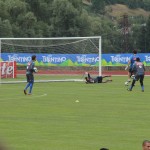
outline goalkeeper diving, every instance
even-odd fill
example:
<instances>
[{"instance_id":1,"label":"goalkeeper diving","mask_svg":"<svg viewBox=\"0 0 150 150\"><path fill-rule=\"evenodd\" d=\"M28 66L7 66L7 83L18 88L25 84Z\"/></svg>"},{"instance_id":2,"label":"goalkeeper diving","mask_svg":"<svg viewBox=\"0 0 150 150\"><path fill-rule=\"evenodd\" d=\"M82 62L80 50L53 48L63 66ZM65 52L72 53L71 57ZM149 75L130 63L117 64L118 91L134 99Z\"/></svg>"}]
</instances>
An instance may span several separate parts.
<instances>
[{"instance_id":1,"label":"goalkeeper diving","mask_svg":"<svg viewBox=\"0 0 150 150\"><path fill-rule=\"evenodd\" d=\"M88 75L85 77L86 82L85 80L86 85L87 84L98 83L105 83L113 81L112 80L111 75L102 76L92 77L91 76L88 72L84 73ZM107 78L108 76L108 79L103 81L104 78Z\"/></svg>"}]
</instances>

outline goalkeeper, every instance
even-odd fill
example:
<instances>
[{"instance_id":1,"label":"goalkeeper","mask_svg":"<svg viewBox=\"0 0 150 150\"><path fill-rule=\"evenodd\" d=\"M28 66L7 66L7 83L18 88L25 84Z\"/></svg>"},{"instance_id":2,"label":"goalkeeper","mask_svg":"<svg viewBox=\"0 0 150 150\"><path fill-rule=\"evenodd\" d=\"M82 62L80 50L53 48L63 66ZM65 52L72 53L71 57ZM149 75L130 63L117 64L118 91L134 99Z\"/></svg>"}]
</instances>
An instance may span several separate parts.
<instances>
[{"instance_id":1,"label":"goalkeeper","mask_svg":"<svg viewBox=\"0 0 150 150\"><path fill-rule=\"evenodd\" d=\"M35 67L36 55L33 55L32 58L33 59L29 62L28 63L26 69L26 74L27 84L25 88L24 89L24 93L26 96L27 92L28 87L29 89L28 95L31 95L34 82L34 77L33 73L37 71L33 68Z\"/></svg>"},{"instance_id":2,"label":"goalkeeper","mask_svg":"<svg viewBox=\"0 0 150 150\"><path fill-rule=\"evenodd\" d=\"M86 83L85 81L86 84L91 83L104 83L111 82L112 81L111 76L112 75L102 76L98 76L94 78L90 76L91 75L87 72L86 71L87 77L85 77ZM110 78L104 81L102 80L105 78L108 77Z\"/></svg>"}]
</instances>

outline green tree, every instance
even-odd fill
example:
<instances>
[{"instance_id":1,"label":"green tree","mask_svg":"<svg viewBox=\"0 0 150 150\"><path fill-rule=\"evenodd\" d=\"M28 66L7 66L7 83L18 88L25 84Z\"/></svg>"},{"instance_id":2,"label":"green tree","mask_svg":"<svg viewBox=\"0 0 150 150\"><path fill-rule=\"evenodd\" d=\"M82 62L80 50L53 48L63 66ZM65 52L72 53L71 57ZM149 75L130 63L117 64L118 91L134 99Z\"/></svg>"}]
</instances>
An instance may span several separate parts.
<instances>
[{"instance_id":1,"label":"green tree","mask_svg":"<svg viewBox=\"0 0 150 150\"><path fill-rule=\"evenodd\" d=\"M78 22L79 19L77 18L80 16L80 12L72 5L72 3L67 0L54 0L52 4L53 11L52 12L51 24L52 36L77 36L79 35Z\"/></svg>"},{"instance_id":2,"label":"green tree","mask_svg":"<svg viewBox=\"0 0 150 150\"><path fill-rule=\"evenodd\" d=\"M30 7L29 11L32 11L36 17L38 21L40 21L49 22L51 17L52 12L51 5L52 7L52 2L54 1L50 0L35 0L37 1L31 0L25 0L29 5L29 9Z\"/></svg>"},{"instance_id":3,"label":"green tree","mask_svg":"<svg viewBox=\"0 0 150 150\"><path fill-rule=\"evenodd\" d=\"M51 35L51 33L50 26L46 23L42 21L40 21L36 23L35 28L36 37L50 37Z\"/></svg>"},{"instance_id":4,"label":"green tree","mask_svg":"<svg viewBox=\"0 0 150 150\"><path fill-rule=\"evenodd\" d=\"M104 14L105 12L105 0L92 0L92 7L91 5L92 11L93 9L95 13L97 13Z\"/></svg>"},{"instance_id":5,"label":"green tree","mask_svg":"<svg viewBox=\"0 0 150 150\"><path fill-rule=\"evenodd\" d=\"M150 15L149 17L146 24L146 52L149 52L150 42Z\"/></svg>"},{"instance_id":6,"label":"green tree","mask_svg":"<svg viewBox=\"0 0 150 150\"><path fill-rule=\"evenodd\" d=\"M136 35L137 39L136 37L136 46L139 50L139 51L143 53L146 52L147 47L146 46L146 34L147 30L145 25L147 24L143 25L145 24L141 25L138 29L137 32L134 31Z\"/></svg>"},{"instance_id":7,"label":"green tree","mask_svg":"<svg viewBox=\"0 0 150 150\"><path fill-rule=\"evenodd\" d=\"M86 10L83 10L80 16L78 16L78 22L77 20L78 26L79 35L77 36L83 36L81 37L88 36L93 36L94 35L94 31L92 31L93 18L89 16L89 15Z\"/></svg>"},{"instance_id":8,"label":"green tree","mask_svg":"<svg viewBox=\"0 0 150 150\"><path fill-rule=\"evenodd\" d=\"M4 1L0 1L0 18L3 19L9 18L10 20L9 15L9 14L7 10L7 7Z\"/></svg>"},{"instance_id":9,"label":"green tree","mask_svg":"<svg viewBox=\"0 0 150 150\"><path fill-rule=\"evenodd\" d=\"M12 21L16 21L15 20L18 16L18 15L26 12L26 8L27 6L25 2L18 0L12 0L14 1L10 0L6 0L5 5L7 6L7 10L9 13L12 19Z\"/></svg>"},{"instance_id":10,"label":"green tree","mask_svg":"<svg viewBox=\"0 0 150 150\"><path fill-rule=\"evenodd\" d=\"M10 21L8 20L1 20L1 17L0 20L0 37L13 37L12 31L12 27Z\"/></svg>"}]
</instances>

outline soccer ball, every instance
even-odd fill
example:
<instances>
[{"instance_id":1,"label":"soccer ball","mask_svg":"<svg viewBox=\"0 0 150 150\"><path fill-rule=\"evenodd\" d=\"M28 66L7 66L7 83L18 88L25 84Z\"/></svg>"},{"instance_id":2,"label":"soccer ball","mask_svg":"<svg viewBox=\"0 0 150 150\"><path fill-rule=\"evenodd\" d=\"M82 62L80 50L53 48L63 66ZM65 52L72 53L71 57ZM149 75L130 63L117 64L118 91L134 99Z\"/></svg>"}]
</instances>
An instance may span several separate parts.
<instances>
[{"instance_id":1,"label":"soccer ball","mask_svg":"<svg viewBox=\"0 0 150 150\"><path fill-rule=\"evenodd\" d=\"M34 70L37 74L38 71L36 67L34 67Z\"/></svg>"},{"instance_id":2,"label":"soccer ball","mask_svg":"<svg viewBox=\"0 0 150 150\"><path fill-rule=\"evenodd\" d=\"M126 80L125 85L126 86L130 85L129 84Z\"/></svg>"},{"instance_id":3,"label":"soccer ball","mask_svg":"<svg viewBox=\"0 0 150 150\"><path fill-rule=\"evenodd\" d=\"M132 75L131 78L134 79L135 77L135 75Z\"/></svg>"}]
</instances>

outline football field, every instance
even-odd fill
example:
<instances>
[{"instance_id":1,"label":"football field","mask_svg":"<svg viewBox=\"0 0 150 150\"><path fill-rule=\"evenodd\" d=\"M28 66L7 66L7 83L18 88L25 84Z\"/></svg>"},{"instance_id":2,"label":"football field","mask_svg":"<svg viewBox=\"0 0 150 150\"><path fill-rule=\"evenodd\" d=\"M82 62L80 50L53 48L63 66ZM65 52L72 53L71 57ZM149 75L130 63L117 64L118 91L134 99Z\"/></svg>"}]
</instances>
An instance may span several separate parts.
<instances>
[{"instance_id":1,"label":"football field","mask_svg":"<svg viewBox=\"0 0 150 150\"><path fill-rule=\"evenodd\" d=\"M33 94L29 96L24 95L23 90L26 84L27 83L11 84L0 84L0 139L4 140L8 147L14 150L98 150L103 147L107 147L111 150L141 150L141 145L143 140L148 139L150 140L150 77L146 76L144 80L145 88L145 92L141 92L141 88L138 81L132 92L126 91L127 88L124 84L128 76L122 76L118 77L112 77L113 81L114 82L102 84L86 84L83 82L59 82L39 83L35 83L33 89Z\"/></svg>"}]
</instances>

